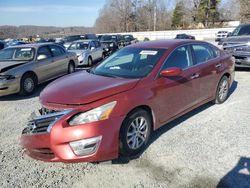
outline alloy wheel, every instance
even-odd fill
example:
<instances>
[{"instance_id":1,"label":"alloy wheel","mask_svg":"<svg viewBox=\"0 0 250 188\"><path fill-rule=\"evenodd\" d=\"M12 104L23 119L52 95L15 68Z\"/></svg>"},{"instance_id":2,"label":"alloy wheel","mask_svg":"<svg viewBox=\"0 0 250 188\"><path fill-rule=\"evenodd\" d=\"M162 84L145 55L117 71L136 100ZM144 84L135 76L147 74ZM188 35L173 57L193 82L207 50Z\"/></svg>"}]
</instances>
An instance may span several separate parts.
<instances>
[{"instance_id":1,"label":"alloy wheel","mask_svg":"<svg viewBox=\"0 0 250 188\"><path fill-rule=\"evenodd\" d=\"M137 117L137 118L133 120L129 126L127 134L127 144L131 150L132 149L135 150L141 147L145 142L148 131L148 124L145 118L141 116L142 117Z\"/></svg>"},{"instance_id":2,"label":"alloy wheel","mask_svg":"<svg viewBox=\"0 0 250 188\"><path fill-rule=\"evenodd\" d=\"M219 96L220 101L224 101L226 99L228 92L229 87L228 86L228 81L227 80L223 80L223 83L222 81L219 87L218 96L219 94L218 98Z\"/></svg>"},{"instance_id":3,"label":"alloy wheel","mask_svg":"<svg viewBox=\"0 0 250 188\"><path fill-rule=\"evenodd\" d=\"M35 84L33 79L29 77L27 77L24 81L23 85L24 89L27 93L30 93L34 90Z\"/></svg>"}]
</instances>

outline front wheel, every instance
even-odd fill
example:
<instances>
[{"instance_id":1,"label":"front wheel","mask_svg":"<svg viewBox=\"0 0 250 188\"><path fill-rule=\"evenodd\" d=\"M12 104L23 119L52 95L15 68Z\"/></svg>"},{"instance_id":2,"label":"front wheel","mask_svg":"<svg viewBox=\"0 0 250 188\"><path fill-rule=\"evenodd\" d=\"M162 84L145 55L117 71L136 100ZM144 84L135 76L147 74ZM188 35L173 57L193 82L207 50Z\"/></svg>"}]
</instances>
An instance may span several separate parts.
<instances>
[{"instance_id":1,"label":"front wheel","mask_svg":"<svg viewBox=\"0 0 250 188\"><path fill-rule=\"evenodd\" d=\"M226 101L227 97L228 97L229 89L229 78L227 76L223 76L220 81L217 88L216 95L216 99L215 97L214 103L219 104L220 104Z\"/></svg>"},{"instance_id":2,"label":"front wheel","mask_svg":"<svg viewBox=\"0 0 250 188\"><path fill-rule=\"evenodd\" d=\"M35 89L37 84L35 76L31 74L26 74L22 77L20 85L20 90L19 94L22 95L27 96L33 94L33 93Z\"/></svg>"},{"instance_id":3,"label":"front wheel","mask_svg":"<svg viewBox=\"0 0 250 188\"><path fill-rule=\"evenodd\" d=\"M124 121L121 128L120 133L120 153L123 155L128 156L132 156L142 152L148 141L149 140L152 128L152 122L151 117L148 112L142 109L135 111L128 116Z\"/></svg>"}]
</instances>

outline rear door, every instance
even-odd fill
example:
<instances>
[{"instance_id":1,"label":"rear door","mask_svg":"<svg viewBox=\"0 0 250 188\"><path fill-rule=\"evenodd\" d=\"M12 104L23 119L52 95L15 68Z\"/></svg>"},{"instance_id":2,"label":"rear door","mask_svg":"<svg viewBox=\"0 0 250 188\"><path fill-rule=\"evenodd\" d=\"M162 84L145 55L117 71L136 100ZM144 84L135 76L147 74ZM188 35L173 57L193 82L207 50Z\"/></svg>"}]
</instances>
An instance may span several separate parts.
<instances>
[{"instance_id":1,"label":"rear door","mask_svg":"<svg viewBox=\"0 0 250 188\"><path fill-rule=\"evenodd\" d=\"M97 59L98 55L96 47L94 41L91 41L90 44L90 53L93 61L94 60L95 61Z\"/></svg>"},{"instance_id":2,"label":"rear door","mask_svg":"<svg viewBox=\"0 0 250 188\"><path fill-rule=\"evenodd\" d=\"M190 45L187 45L176 48L170 55L160 70L166 69L172 67L180 67L183 71L182 75L178 77L161 77L156 80L157 97L157 101L160 111L160 120L162 123L167 121L172 118L184 111L188 109L196 104L199 97L199 86L200 88L199 79L199 69L195 66L193 66L193 62L191 50Z\"/></svg>"},{"instance_id":3,"label":"rear door","mask_svg":"<svg viewBox=\"0 0 250 188\"><path fill-rule=\"evenodd\" d=\"M41 55L47 56L46 57L46 58L41 60L37 60L36 65L34 69L38 77L39 82L42 82L46 80L50 79L53 74L53 64L52 66L53 61L53 57L51 52L47 44L46 46L42 46L38 48L37 53L37 58Z\"/></svg>"},{"instance_id":4,"label":"rear door","mask_svg":"<svg viewBox=\"0 0 250 188\"><path fill-rule=\"evenodd\" d=\"M62 47L55 45L49 45L49 47L52 53L53 57L53 65L51 66L53 70L53 77L55 77L65 73L67 73L68 69L68 59L66 53L66 52Z\"/></svg>"},{"instance_id":5,"label":"rear door","mask_svg":"<svg viewBox=\"0 0 250 188\"><path fill-rule=\"evenodd\" d=\"M218 72L221 66L219 54L214 51L211 46L210 46L206 44L193 44L192 46L192 50L194 55L195 63L200 70L200 98L199 100L200 102L210 98L214 96L216 87L217 87L217 83L219 78Z\"/></svg>"},{"instance_id":6,"label":"rear door","mask_svg":"<svg viewBox=\"0 0 250 188\"><path fill-rule=\"evenodd\" d=\"M99 41L94 41L96 49L96 57L97 59L101 59L102 57L103 51L103 47L102 49L101 45Z\"/></svg>"}]
</instances>

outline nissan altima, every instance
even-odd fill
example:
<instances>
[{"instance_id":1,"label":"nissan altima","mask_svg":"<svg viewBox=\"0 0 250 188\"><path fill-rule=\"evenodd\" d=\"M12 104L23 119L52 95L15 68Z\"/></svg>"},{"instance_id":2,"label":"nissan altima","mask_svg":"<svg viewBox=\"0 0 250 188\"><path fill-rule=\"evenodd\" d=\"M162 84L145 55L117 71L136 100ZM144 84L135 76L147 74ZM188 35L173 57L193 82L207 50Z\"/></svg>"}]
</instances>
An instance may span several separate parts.
<instances>
[{"instance_id":1,"label":"nissan altima","mask_svg":"<svg viewBox=\"0 0 250 188\"><path fill-rule=\"evenodd\" d=\"M21 143L27 154L33 158L46 161L75 162L82 162L99 161L115 159L120 155L133 156L143 151L149 140L152 132L162 126L201 105L210 102L221 104L227 99L230 87L234 79L234 59L216 47L206 42L190 40L164 40L139 43L128 46L118 51L106 59L100 64L84 72L79 72L59 79L53 82L44 89L39 97L42 106L37 115L30 119L27 126L22 132Z\"/></svg>"}]
</instances>

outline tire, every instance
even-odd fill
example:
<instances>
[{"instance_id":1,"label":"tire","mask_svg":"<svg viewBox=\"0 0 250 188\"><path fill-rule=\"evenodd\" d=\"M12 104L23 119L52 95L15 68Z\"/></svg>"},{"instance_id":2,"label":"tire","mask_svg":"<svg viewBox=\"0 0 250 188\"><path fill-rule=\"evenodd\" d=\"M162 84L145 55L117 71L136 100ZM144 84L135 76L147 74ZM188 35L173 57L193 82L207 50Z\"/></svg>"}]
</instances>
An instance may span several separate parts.
<instances>
[{"instance_id":1,"label":"tire","mask_svg":"<svg viewBox=\"0 0 250 188\"><path fill-rule=\"evenodd\" d=\"M152 128L152 121L151 117L148 112L142 109L139 109L129 114L123 122L122 126L120 130L120 154L124 156L133 156L138 154L142 152L149 140Z\"/></svg>"},{"instance_id":2,"label":"tire","mask_svg":"<svg viewBox=\"0 0 250 188\"><path fill-rule=\"evenodd\" d=\"M25 74L21 79L20 87L20 91L19 94L21 95L28 96L33 94L35 90L37 84L37 80L35 76L32 74Z\"/></svg>"},{"instance_id":3,"label":"tire","mask_svg":"<svg viewBox=\"0 0 250 188\"><path fill-rule=\"evenodd\" d=\"M70 62L68 66L68 74L70 74L74 72L75 72L75 67L74 63Z\"/></svg>"},{"instance_id":4,"label":"tire","mask_svg":"<svg viewBox=\"0 0 250 188\"><path fill-rule=\"evenodd\" d=\"M102 58L100 59L104 60L105 59L105 55L106 54L102 53Z\"/></svg>"},{"instance_id":5,"label":"tire","mask_svg":"<svg viewBox=\"0 0 250 188\"><path fill-rule=\"evenodd\" d=\"M88 60L88 66L91 67L93 63L93 61L91 57L89 57Z\"/></svg>"},{"instance_id":6,"label":"tire","mask_svg":"<svg viewBox=\"0 0 250 188\"><path fill-rule=\"evenodd\" d=\"M214 103L219 104L221 104L225 102L228 97L229 89L229 78L227 76L223 76L220 81L217 88L216 93L216 94L215 98Z\"/></svg>"}]
</instances>

